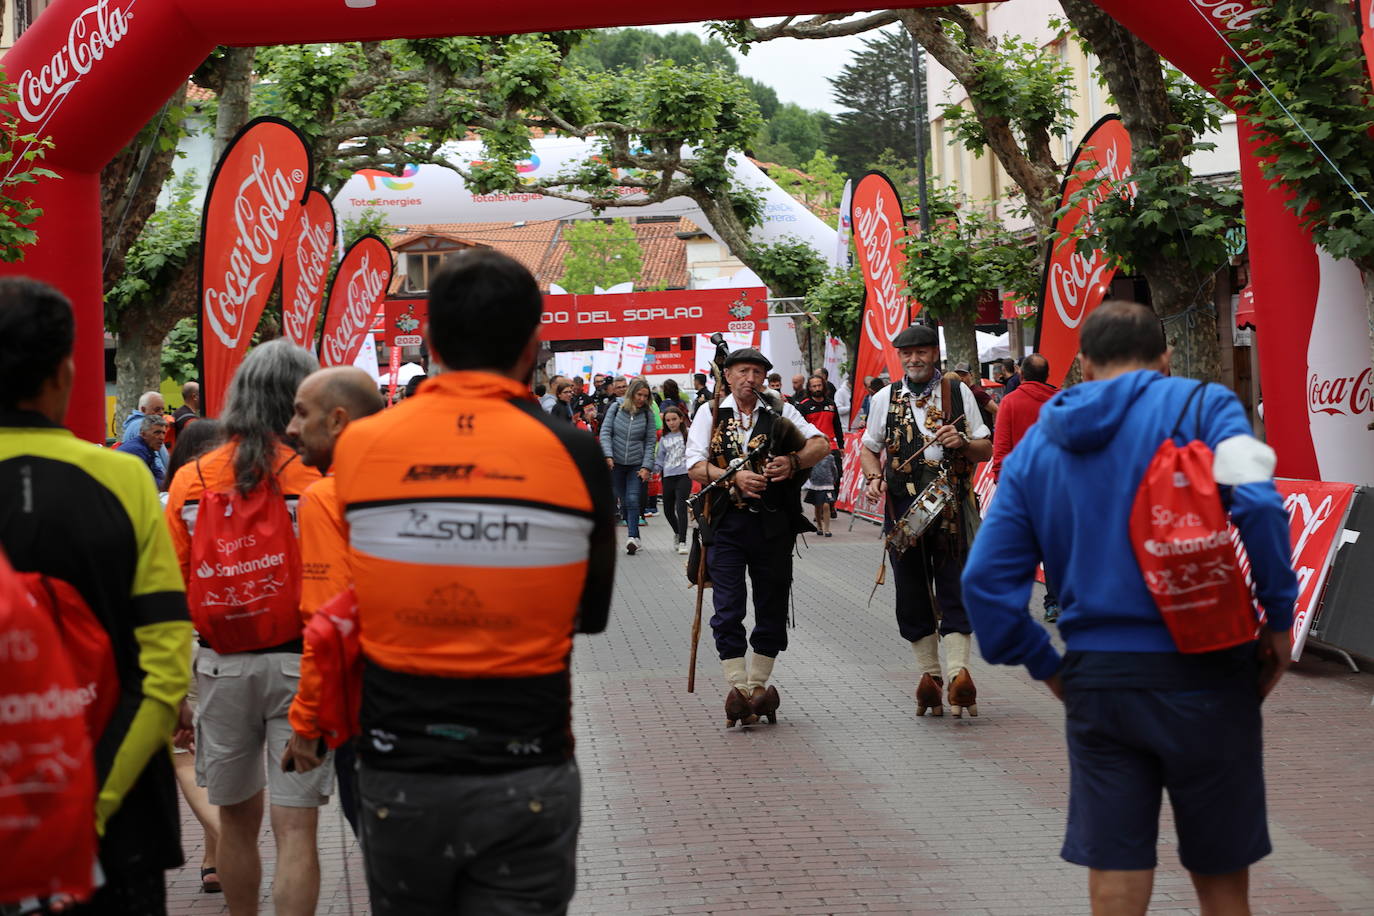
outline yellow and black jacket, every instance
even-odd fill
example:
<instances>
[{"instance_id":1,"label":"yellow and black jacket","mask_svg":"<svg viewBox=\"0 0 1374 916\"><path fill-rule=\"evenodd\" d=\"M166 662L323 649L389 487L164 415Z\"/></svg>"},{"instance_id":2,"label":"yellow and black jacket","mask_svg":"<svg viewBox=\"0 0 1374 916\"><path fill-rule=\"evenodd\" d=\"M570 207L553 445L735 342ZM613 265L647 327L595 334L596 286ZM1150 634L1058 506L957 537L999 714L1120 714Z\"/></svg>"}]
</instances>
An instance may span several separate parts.
<instances>
[{"instance_id":1,"label":"yellow and black jacket","mask_svg":"<svg viewBox=\"0 0 1374 916\"><path fill-rule=\"evenodd\" d=\"M94 822L102 833L101 860L107 870L163 869L181 866L178 803L167 745L188 683L191 631L180 573L152 479L138 458L80 441L67 431L34 412L0 411L0 541L15 568L61 579L75 586L110 636L120 694L111 719L95 743L98 796Z\"/></svg>"},{"instance_id":2,"label":"yellow and black jacket","mask_svg":"<svg viewBox=\"0 0 1374 916\"><path fill-rule=\"evenodd\" d=\"M574 632L599 633L606 626L614 571L614 506L605 460L592 436L545 415L524 386L494 374L455 371L424 382L417 395L394 408L349 424L335 447L334 470L337 499L348 529L349 562L359 603L361 643L365 658L360 756L374 767L404 771L497 772L562 761L572 755L569 664Z\"/></svg>"}]
</instances>

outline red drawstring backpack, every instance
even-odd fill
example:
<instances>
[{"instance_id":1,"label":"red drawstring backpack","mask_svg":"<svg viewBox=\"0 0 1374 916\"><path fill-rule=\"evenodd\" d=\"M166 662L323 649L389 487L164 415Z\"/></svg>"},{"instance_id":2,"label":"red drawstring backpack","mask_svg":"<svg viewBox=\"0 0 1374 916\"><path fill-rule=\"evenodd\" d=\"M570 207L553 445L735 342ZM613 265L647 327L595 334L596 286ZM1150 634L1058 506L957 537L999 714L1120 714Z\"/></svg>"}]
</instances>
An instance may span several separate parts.
<instances>
[{"instance_id":1,"label":"red drawstring backpack","mask_svg":"<svg viewBox=\"0 0 1374 916\"><path fill-rule=\"evenodd\" d=\"M1180 431L1189 406L1197 399L1195 430L1200 433L1205 383L1200 383L1189 395L1169 437L1157 449L1138 488L1130 519L1131 542L1146 583L1180 653L1201 653L1232 647L1255 639L1259 628L1250 592L1240 572L1228 520L1213 474L1213 451L1198 438L1181 445Z\"/></svg>"},{"instance_id":2,"label":"red drawstring backpack","mask_svg":"<svg viewBox=\"0 0 1374 916\"><path fill-rule=\"evenodd\" d=\"M190 577L187 596L195 629L214 651L225 654L265 649L298 639L302 636L300 605L302 574L300 556L292 520L275 475L244 494L235 487L222 491L204 490L200 498L191 546Z\"/></svg>"},{"instance_id":3,"label":"red drawstring backpack","mask_svg":"<svg viewBox=\"0 0 1374 916\"><path fill-rule=\"evenodd\" d=\"M363 662L361 653L356 594L348 588L317 609L306 628L304 637L319 675L319 696L317 714L317 724L327 746L332 749L341 746L360 732L360 712Z\"/></svg>"},{"instance_id":4,"label":"red drawstring backpack","mask_svg":"<svg viewBox=\"0 0 1374 916\"><path fill-rule=\"evenodd\" d=\"M76 631L81 655L97 642L85 634L85 617L99 629L92 613L73 588L45 577L17 574L0 550L0 862L0 905L68 893L80 901L91 895L97 852L95 823L96 781L89 716L108 716L115 688L77 669L63 642ZM79 605L62 600L54 606L35 599L29 590L37 583L57 583L52 592L74 596ZM57 619L74 607L80 608L59 626ZM107 636L103 648L113 676Z\"/></svg>"}]
</instances>

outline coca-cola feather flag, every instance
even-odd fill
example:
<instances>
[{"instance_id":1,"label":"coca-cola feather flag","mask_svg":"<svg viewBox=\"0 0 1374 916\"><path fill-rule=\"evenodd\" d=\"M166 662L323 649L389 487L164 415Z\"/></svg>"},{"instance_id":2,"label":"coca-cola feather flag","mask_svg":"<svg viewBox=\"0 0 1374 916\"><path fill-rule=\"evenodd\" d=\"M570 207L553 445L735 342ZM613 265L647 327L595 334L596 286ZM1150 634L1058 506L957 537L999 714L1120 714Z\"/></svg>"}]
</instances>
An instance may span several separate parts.
<instances>
[{"instance_id":1,"label":"coca-cola feather flag","mask_svg":"<svg viewBox=\"0 0 1374 916\"><path fill-rule=\"evenodd\" d=\"M1079 330L1082 322L1104 299L1116 270L1101 250L1084 255L1078 252L1072 233L1082 220L1089 217L1095 204L1091 201L1083 201L1058 219L1047 250L1035 349L1050 362L1050 384L1061 385L1078 351ZM1119 115L1106 115L1087 133L1070 162L1060 195L1060 207L1066 206L1073 195L1095 178L1119 183L1131 175L1131 142ZM1127 193L1134 197L1135 185L1129 184ZM1104 185L1101 194L1110 193Z\"/></svg>"},{"instance_id":2,"label":"coca-cola feather flag","mask_svg":"<svg viewBox=\"0 0 1374 916\"><path fill-rule=\"evenodd\" d=\"M392 253L384 241L373 235L367 235L355 242L347 251L331 283L320 349L321 364L326 367L351 365L371 330L374 318L381 307L391 280L393 267Z\"/></svg>"},{"instance_id":3,"label":"coca-cola feather flag","mask_svg":"<svg viewBox=\"0 0 1374 916\"><path fill-rule=\"evenodd\" d=\"M318 189L312 189L298 215L293 232L288 241L282 268L282 329L284 337L301 347L311 350L326 289L328 272L334 248L335 232L335 214L329 199Z\"/></svg>"},{"instance_id":4,"label":"coca-cola feather flag","mask_svg":"<svg viewBox=\"0 0 1374 916\"><path fill-rule=\"evenodd\" d=\"M867 378L879 376L885 367L893 379L901 378L902 370L898 354L891 344L892 338L907 326L920 306L913 306L903 294L905 283L903 272L906 257L899 243L905 236L905 223L900 197L889 179L882 172L872 171L864 175L853 189L850 214L857 258L864 279L865 298L856 364L856 392ZM854 397L851 422L862 406L862 398Z\"/></svg>"},{"instance_id":5,"label":"coca-cola feather flag","mask_svg":"<svg viewBox=\"0 0 1374 916\"><path fill-rule=\"evenodd\" d=\"M231 140L211 179L203 212L200 289L201 313L199 325L202 397L207 416L220 413L228 384L247 349L279 271L282 257L307 191L312 170L311 154L297 129L281 119L265 117L252 120Z\"/></svg>"}]
</instances>

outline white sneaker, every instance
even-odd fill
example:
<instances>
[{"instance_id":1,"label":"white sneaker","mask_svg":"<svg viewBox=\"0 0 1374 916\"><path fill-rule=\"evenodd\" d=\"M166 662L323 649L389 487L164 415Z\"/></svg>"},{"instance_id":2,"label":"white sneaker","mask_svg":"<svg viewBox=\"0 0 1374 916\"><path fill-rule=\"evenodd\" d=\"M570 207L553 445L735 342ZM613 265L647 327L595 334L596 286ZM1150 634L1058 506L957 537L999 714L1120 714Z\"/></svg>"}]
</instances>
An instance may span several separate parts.
<instances>
[{"instance_id":1,"label":"white sneaker","mask_svg":"<svg viewBox=\"0 0 1374 916\"><path fill-rule=\"evenodd\" d=\"M685 541L679 541L677 545L677 553L680 555L686 555L689 553L689 549Z\"/></svg>"},{"instance_id":2,"label":"white sneaker","mask_svg":"<svg viewBox=\"0 0 1374 916\"><path fill-rule=\"evenodd\" d=\"M630 555L634 555L640 547L640 542L638 538L634 537L627 538L626 547L626 552Z\"/></svg>"}]
</instances>

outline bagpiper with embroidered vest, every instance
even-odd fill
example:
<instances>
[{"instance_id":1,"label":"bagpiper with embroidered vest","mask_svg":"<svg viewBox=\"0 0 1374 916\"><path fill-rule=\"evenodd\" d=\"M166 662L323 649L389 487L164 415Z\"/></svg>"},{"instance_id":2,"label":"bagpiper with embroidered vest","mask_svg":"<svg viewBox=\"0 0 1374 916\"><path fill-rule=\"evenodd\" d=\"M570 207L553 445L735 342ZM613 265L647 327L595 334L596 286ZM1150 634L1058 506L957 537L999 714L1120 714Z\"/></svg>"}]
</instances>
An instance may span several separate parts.
<instances>
[{"instance_id":1,"label":"bagpiper with embroidered vest","mask_svg":"<svg viewBox=\"0 0 1374 916\"><path fill-rule=\"evenodd\" d=\"M706 493L697 517L706 555L706 571L712 586L714 612L710 624L729 688L725 702L727 727L764 717L774 723L780 699L776 687L768 684L777 655L787 647L787 612L792 573L792 553L797 533L814 530L801 513L799 494L802 471L829 455L827 439L790 404L766 401L765 375L773 367L758 349L748 348L732 351L723 361L724 379L731 392L713 411L698 411L689 432L686 458L691 478L708 486L722 477L734 477ZM746 644L746 574L754 583L755 627ZM754 654L746 666L746 648L752 646Z\"/></svg>"},{"instance_id":2,"label":"bagpiper with embroidered vest","mask_svg":"<svg viewBox=\"0 0 1374 916\"><path fill-rule=\"evenodd\" d=\"M936 329L914 324L893 338L905 372L904 378L873 395L860 456L869 497L884 500L884 530L889 534L931 484L943 477L953 490L953 496L921 536L908 549L889 541L887 548L896 586L896 615L900 634L912 644L920 675L915 694L918 715L943 715L943 686L949 683L949 701L955 716L977 715L976 690L968 669L972 631L962 599L959 577L979 519L970 481L977 462L991 458L992 442L971 391L953 374L938 373L939 349ZM942 674L939 651L941 641L945 648L945 666Z\"/></svg>"}]
</instances>

